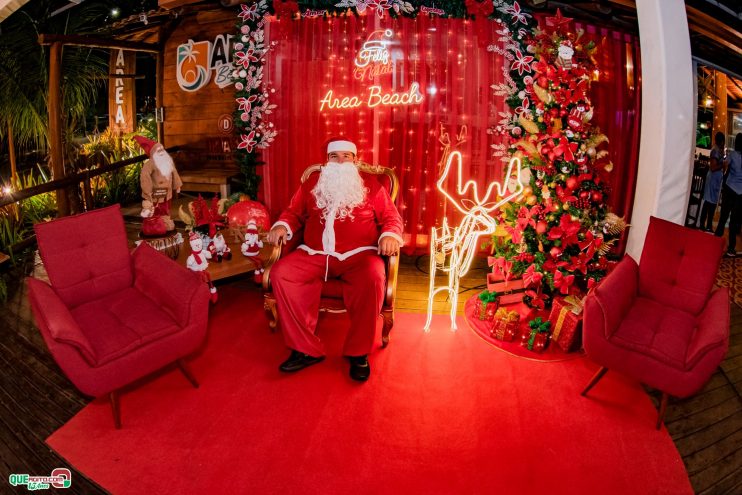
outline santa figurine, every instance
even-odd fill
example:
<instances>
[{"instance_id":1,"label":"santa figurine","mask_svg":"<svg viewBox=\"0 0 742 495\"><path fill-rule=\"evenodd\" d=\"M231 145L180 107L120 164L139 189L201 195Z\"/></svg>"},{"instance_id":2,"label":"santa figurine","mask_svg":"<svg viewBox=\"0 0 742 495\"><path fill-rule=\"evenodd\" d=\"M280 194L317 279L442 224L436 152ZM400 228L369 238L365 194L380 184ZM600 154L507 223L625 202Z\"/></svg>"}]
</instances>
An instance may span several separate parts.
<instances>
[{"instance_id":1,"label":"santa figurine","mask_svg":"<svg viewBox=\"0 0 742 495\"><path fill-rule=\"evenodd\" d=\"M142 136L138 135L133 138L150 158L144 162L140 175L140 183L143 197L141 216L145 218L164 216L170 221L170 209L173 192L179 193L183 183L177 172L172 158L167 152L162 144Z\"/></svg>"},{"instance_id":2,"label":"santa figurine","mask_svg":"<svg viewBox=\"0 0 742 495\"><path fill-rule=\"evenodd\" d=\"M211 253L207 250L203 250L203 241L201 237L198 233L192 231L189 236L189 243L192 251L186 261L187 268L200 274L201 278L206 282L209 287L212 303L216 303L218 297L216 289L211 280L210 274L207 270L209 264L208 260L212 257Z\"/></svg>"},{"instance_id":3,"label":"santa figurine","mask_svg":"<svg viewBox=\"0 0 742 495\"><path fill-rule=\"evenodd\" d=\"M259 234L255 220L249 220L247 226L246 225L245 240L241 246L241 251L244 256L257 256L260 254L260 250L263 246L263 242L259 238Z\"/></svg>"},{"instance_id":4,"label":"santa figurine","mask_svg":"<svg viewBox=\"0 0 742 495\"><path fill-rule=\"evenodd\" d=\"M560 44L558 48L558 53L557 64L568 70L573 68L573 64L572 60L574 53L572 42L570 40L563 40Z\"/></svg>"},{"instance_id":5,"label":"santa figurine","mask_svg":"<svg viewBox=\"0 0 742 495\"><path fill-rule=\"evenodd\" d=\"M212 255L212 259L216 259L217 262L221 262L223 259L227 261L231 259L232 255L231 250L227 244L221 232L218 232L214 237L209 247L209 249Z\"/></svg>"}]
</instances>

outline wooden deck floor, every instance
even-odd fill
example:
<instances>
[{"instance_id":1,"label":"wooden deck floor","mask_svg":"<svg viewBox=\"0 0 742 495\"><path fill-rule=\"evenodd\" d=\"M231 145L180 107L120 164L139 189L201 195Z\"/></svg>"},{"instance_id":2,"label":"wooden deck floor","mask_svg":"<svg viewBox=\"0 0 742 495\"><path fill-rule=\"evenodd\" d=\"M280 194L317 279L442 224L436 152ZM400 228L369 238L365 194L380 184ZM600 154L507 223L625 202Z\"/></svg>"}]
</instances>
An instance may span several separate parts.
<instances>
[{"instance_id":1,"label":"wooden deck floor","mask_svg":"<svg viewBox=\"0 0 742 495\"><path fill-rule=\"evenodd\" d=\"M11 473L48 474L53 468L67 466L66 462L45 445L44 440L88 403L89 399L80 395L63 375L52 359L32 321L26 295L25 283L11 289L13 295L0 311L0 327L2 334L0 341L0 463L4 480ZM732 308L730 350L720 368L700 393L686 400L671 400L666 422L667 428L684 460L693 487L697 493L706 495L742 493L742 333L742 309L734 304ZM398 291L398 309L425 312L428 284L426 259L405 258L401 264ZM483 283L486 267L480 259L463 281L459 307L471 296L476 294ZM73 493L98 494L106 492L79 472L74 472ZM447 312L446 297L440 294L433 308L437 314ZM0 493L14 493L6 482L0 480ZM657 403L660 394L648 391ZM29 262L27 269L30 274L34 262ZM231 283L248 284L239 281Z\"/></svg>"}]
</instances>

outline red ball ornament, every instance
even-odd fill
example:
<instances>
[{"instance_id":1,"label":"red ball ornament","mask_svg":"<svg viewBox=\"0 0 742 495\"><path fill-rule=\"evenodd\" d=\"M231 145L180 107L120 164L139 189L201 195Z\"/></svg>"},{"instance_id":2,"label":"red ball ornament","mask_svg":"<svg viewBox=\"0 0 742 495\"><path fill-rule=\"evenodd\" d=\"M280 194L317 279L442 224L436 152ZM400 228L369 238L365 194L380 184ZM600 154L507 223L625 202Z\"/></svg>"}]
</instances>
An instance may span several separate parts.
<instances>
[{"instance_id":1,"label":"red ball ornament","mask_svg":"<svg viewBox=\"0 0 742 495\"><path fill-rule=\"evenodd\" d=\"M598 191L594 191L591 196L592 201L597 203L601 202L601 201L603 197L602 193Z\"/></svg>"},{"instance_id":2,"label":"red ball ornament","mask_svg":"<svg viewBox=\"0 0 742 495\"><path fill-rule=\"evenodd\" d=\"M566 109L562 108L559 113L560 117L564 117L568 114Z\"/></svg>"},{"instance_id":3,"label":"red ball ornament","mask_svg":"<svg viewBox=\"0 0 742 495\"><path fill-rule=\"evenodd\" d=\"M540 76L537 80L538 85L543 88L547 88L548 84L548 81L546 77L544 76Z\"/></svg>"},{"instance_id":4,"label":"red ball ornament","mask_svg":"<svg viewBox=\"0 0 742 495\"><path fill-rule=\"evenodd\" d=\"M228 209L226 214L228 221L230 227L234 228L246 226L249 220L254 220L258 228L262 231L269 231L271 226L269 213L264 205L256 201L248 200L241 200L233 205Z\"/></svg>"},{"instance_id":5,"label":"red ball ornament","mask_svg":"<svg viewBox=\"0 0 742 495\"><path fill-rule=\"evenodd\" d=\"M566 183L567 188L574 190L578 185L578 181L576 177L570 176L572 177L567 178Z\"/></svg>"},{"instance_id":6,"label":"red ball ornament","mask_svg":"<svg viewBox=\"0 0 742 495\"><path fill-rule=\"evenodd\" d=\"M587 191L582 191L579 193L579 197L582 199L586 199L589 197L590 193Z\"/></svg>"},{"instance_id":7,"label":"red ball ornament","mask_svg":"<svg viewBox=\"0 0 742 495\"><path fill-rule=\"evenodd\" d=\"M537 234L544 234L546 231L548 226L546 222L542 221L540 221L536 223L536 225L535 229Z\"/></svg>"},{"instance_id":8,"label":"red ball ornament","mask_svg":"<svg viewBox=\"0 0 742 495\"><path fill-rule=\"evenodd\" d=\"M549 109L549 112L552 117L555 118L560 115L560 112L558 108L554 107L553 107Z\"/></svg>"},{"instance_id":9,"label":"red ball ornament","mask_svg":"<svg viewBox=\"0 0 742 495\"><path fill-rule=\"evenodd\" d=\"M554 246L555 247L552 247L549 253L551 257L556 258L560 256L561 255L561 251L558 247Z\"/></svg>"}]
</instances>

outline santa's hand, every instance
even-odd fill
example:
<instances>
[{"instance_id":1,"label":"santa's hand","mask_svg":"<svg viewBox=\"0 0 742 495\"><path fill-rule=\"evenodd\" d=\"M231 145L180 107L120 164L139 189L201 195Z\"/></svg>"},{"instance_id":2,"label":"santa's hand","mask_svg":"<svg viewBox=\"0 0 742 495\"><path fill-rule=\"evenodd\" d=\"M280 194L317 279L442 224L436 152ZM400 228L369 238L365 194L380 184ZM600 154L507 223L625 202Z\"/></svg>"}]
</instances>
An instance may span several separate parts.
<instances>
[{"instance_id":1,"label":"santa's hand","mask_svg":"<svg viewBox=\"0 0 742 495\"><path fill-rule=\"evenodd\" d=\"M270 243L275 245L281 243L285 243L288 234L288 230L283 225L278 225L271 229L266 236L266 240Z\"/></svg>"},{"instance_id":2,"label":"santa's hand","mask_svg":"<svg viewBox=\"0 0 742 495\"><path fill-rule=\"evenodd\" d=\"M379 244L378 253L383 256L389 256L397 254L399 250L399 244L398 240L390 236L386 236L380 239Z\"/></svg>"}]
</instances>

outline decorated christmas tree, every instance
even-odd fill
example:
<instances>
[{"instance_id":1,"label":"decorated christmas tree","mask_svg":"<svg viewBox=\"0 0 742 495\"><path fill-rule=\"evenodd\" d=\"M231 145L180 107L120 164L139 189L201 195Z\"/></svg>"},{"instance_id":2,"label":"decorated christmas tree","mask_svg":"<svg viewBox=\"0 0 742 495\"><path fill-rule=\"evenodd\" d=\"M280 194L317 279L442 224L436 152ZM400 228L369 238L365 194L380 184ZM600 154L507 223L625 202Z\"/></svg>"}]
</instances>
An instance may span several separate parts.
<instances>
[{"instance_id":1,"label":"decorated christmas tree","mask_svg":"<svg viewBox=\"0 0 742 495\"><path fill-rule=\"evenodd\" d=\"M531 171L520 177L525 186L522 196L500 209L498 221L512 242L504 241L502 235L493 238L494 267L508 278L522 276L527 289L524 303L539 308L550 305L552 296L584 293L606 274L607 255L625 227L623 220L610 213L606 201L609 192L605 177L614 168L604 148L608 140L591 122L593 110L589 95L591 79L599 73L594 58L596 48L593 42L585 40L583 31L574 31L572 20L562 16L559 10L554 17L547 17L541 27L516 3L495 0L495 16L499 19L504 49L498 49L507 59L505 83L494 86L495 92L506 97L512 113L506 112L496 131L507 134L503 152L520 157L524 168Z\"/></svg>"}]
</instances>

